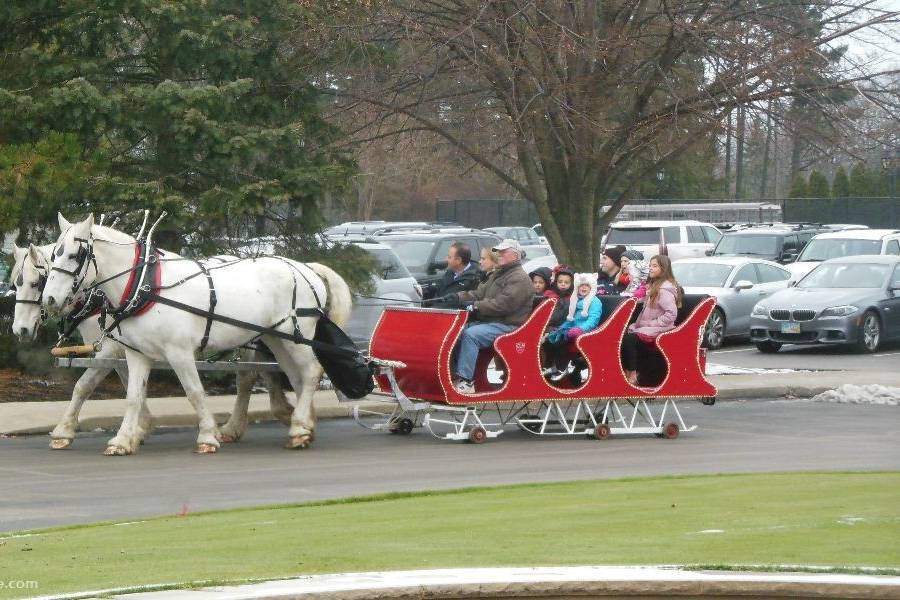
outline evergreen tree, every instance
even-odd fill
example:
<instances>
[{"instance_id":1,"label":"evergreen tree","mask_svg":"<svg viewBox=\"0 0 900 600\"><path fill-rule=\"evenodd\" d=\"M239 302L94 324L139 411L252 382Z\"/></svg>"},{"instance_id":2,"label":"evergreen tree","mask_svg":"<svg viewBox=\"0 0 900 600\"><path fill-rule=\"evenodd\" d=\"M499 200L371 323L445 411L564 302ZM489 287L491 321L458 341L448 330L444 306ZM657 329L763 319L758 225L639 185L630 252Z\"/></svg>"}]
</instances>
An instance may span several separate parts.
<instances>
[{"instance_id":1,"label":"evergreen tree","mask_svg":"<svg viewBox=\"0 0 900 600\"><path fill-rule=\"evenodd\" d=\"M75 0L46 9L45 4L14 0L0 6L0 221L0 229L7 229L12 221L27 228L52 224L57 208L73 220L91 211L120 214L145 208L170 213L157 232L160 244L177 250L183 243L210 251L224 238L241 238L253 232L263 218L303 240L321 225L317 202L329 191L343 187L353 164L327 149L338 133L319 117L319 95L302 76L304 66L316 59L309 47L288 46L286 40L306 14L304 4L285 0L210 1L199 3L182 0L113 0L101 3ZM121 225L135 227L136 218Z\"/></svg>"},{"instance_id":2,"label":"evergreen tree","mask_svg":"<svg viewBox=\"0 0 900 600\"><path fill-rule=\"evenodd\" d=\"M832 182L831 195L834 198L846 198L850 196L850 182L846 172L843 166L839 166L835 174Z\"/></svg>"},{"instance_id":3,"label":"evergreen tree","mask_svg":"<svg viewBox=\"0 0 900 600\"><path fill-rule=\"evenodd\" d=\"M813 170L809 177L807 192L808 196L814 198L826 198L830 197L830 187L827 178L822 173L817 170Z\"/></svg>"},{"instance_id":4,"label":"evergreen tree","mask_svg":"<svg viewBox=\"0 0 900 600\"><path fill-rule=\"evenodd\" d=\"M804 198L808 197L806 181L801 174L797 174L792 180L788 196L790 198Z\"/></svg>"},{"instance_id":5,"label":"evergreen tree","mask_svg":"<svg viewBox=\"0 0 900 600\"><path fill-rule=\"evenodd\" d=\"M870 197L878 195L873 184L872 177L864 163L857 163L852 168L849 179L850 197Z\"/></svg>"}]
</instances>

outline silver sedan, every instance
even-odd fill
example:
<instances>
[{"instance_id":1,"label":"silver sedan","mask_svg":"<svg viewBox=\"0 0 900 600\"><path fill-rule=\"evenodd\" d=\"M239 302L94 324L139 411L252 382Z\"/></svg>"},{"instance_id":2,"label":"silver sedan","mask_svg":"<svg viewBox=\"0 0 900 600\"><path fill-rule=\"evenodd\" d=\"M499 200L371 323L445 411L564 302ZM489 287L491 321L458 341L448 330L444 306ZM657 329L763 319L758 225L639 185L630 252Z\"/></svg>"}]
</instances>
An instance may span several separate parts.
<instances>
[{"instance_id":1,"label":"silver sedan","mask_svg":"<svg viewBox=\"0 0 900 600\"><path fill-rule=\"evenodd\" d=\"M750 315L757 302L788 286L791 273L777 263L748 257L710 257L677 260L672 266L675 278L688 294L706 294L716 298L717 304L705 328L704 345L711 349L720 348L726 337L748 336L750 328Z\"/></svg>"}]
</instances>

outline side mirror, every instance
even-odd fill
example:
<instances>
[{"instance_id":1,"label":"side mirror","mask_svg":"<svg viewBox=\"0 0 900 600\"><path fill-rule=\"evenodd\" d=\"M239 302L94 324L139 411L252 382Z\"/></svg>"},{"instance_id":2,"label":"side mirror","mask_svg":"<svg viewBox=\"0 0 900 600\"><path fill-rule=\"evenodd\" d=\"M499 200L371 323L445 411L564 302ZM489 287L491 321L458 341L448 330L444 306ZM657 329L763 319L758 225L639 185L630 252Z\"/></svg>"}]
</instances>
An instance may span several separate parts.
<instances>
[{"instance_id":1,"label":"side mirror","mask_svg":"<svg viewBox=\"0 0 900 600\"><path fill-rule=\"evenodd\" d=\"M753 283L747 280L741 280L734 284L733 288L738 291L751 289L755 286Z\"/></svg>"},{"instance_id":2,"label":"side mirror","mask_svg":"<svg viewBox=\"0 0 900 600\"><path fill-rule=\"evenodd\" d=\"M798 256L798 253L794 252L783 252L781 258L784 263L794 262Z\"/></svg>"},{"instance_id":3,"label":"side mirror","mask_svg":"<svg viewBox=\"0 0 900 600\"><path fill-rule=\"evenodd\" d=\"M705 255L708 256L712 256L714 252L714 249L708 249L705 251Z\"/></svg>"}]
</instances>

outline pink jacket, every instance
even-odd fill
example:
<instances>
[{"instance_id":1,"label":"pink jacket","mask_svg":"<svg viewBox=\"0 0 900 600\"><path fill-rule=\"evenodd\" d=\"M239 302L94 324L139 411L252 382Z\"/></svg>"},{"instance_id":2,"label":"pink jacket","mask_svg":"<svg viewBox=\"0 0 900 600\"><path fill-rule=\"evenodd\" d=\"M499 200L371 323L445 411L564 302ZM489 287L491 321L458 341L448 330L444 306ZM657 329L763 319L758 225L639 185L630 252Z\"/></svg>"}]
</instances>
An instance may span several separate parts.
<instances>
[{"instance_id":1,"label":"pink jacket","mask_svg":"<svg viewBox=\"0 0 900 600\"><path fill-rule=\"evenodd\" d=\"M649 301L645 301L643 309L635 322L629 326L629 330L635 333L655 338L659 334L672 330L677 316L677 290L671 282L666 281L662 284L655 304L650 304Z\"/></svg>"}]
</instances>

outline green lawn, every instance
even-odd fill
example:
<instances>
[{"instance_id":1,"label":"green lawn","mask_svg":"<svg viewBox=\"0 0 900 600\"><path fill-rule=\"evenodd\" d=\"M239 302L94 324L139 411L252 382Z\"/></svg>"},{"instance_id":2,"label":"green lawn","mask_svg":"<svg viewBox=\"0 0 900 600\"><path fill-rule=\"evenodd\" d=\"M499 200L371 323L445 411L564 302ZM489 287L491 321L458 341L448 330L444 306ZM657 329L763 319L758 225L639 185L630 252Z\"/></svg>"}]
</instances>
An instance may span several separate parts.
<instances>
[{"instance_id":1,"label":"green lawn","mask_svg":"<svg viewBox=\"0 0 900 600\"><path fill-rule=\"evenodd\" d=\"M40 587L32 595L157 583L280 577L309 573L476 566L627 564L868 566L900 568L900 472L725 475L635 479L511 486L418 494L401 494L324 503L271 507L163 518L128 524L103 524L42 531L26 537L0 537L0 580L36 580ZM24 596L22 591L0 590L0 597Z\"/></svg>"}]
</instances>

